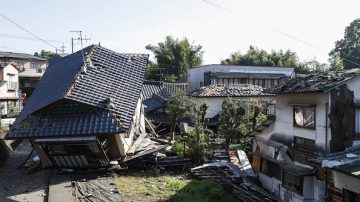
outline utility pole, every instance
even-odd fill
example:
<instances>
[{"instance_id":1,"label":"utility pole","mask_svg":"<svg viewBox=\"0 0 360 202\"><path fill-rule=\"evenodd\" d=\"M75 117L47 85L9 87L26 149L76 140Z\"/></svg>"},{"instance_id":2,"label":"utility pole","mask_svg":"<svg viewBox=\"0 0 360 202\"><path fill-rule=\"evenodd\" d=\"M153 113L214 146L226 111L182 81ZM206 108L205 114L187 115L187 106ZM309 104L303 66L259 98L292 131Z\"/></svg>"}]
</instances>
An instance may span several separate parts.
<instances>
[{"instance_id":1,"label":"utility pole","mask_svg":"<svg viewBox=\"0 0 360 202\"><path fill-rule=\"evenodd\" d=\"M69 32L78 33L79 35L79 37L78 38L74 38L72 37L71 39L72 53L74 52L74 40L79 40L81 43L81 48L83 48L83 41L87 42L88 40L92 40L91 39L86 37L86 36L85 34L85 38L83 38L81 29L80 31L71 31Z\"/></svg>"},{"instance_id":2,"label":"utility pole","mask_svg":"<svg viewBox=\"0 0 360 202\"><path fill-rule=\"evenodd\" d=\"M65 49L66 48L63 42L62 46L60 46L61 49L60 50L64 55Z\"/></svg>"}]
</instances>

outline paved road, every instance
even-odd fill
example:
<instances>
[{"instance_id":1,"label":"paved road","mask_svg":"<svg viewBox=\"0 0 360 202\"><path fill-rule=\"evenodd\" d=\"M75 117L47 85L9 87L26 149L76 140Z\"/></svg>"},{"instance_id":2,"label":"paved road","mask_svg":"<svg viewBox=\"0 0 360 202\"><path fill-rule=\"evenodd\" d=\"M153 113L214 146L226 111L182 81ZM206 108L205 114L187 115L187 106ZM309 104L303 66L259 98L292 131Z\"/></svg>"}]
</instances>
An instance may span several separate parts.
<instances>
[{"instance_id":1,"label":"paved road","mask_svg":"<svg viewBox=\"0 0 360 202\"><path fill-rule=\"evenodd\" d=\"M23 202L27 201L36 202L43 202L46 197L46 190L48 189L50 170L44 170L38 171L32 174L27 174L25 170L16 168L23 163L26 159L32 149L31 144L27 141L25 141L19 145L17 149L12 155L0 169L0 202L16 201Z\"/></svg>"}]
</instances>

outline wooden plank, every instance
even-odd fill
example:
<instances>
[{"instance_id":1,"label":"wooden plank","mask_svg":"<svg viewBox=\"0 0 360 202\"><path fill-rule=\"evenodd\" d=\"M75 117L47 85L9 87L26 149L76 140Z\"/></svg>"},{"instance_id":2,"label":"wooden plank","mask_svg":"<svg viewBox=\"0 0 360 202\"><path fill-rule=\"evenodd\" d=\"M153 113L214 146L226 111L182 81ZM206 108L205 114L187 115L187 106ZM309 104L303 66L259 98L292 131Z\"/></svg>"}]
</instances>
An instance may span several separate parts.
<instances>
[{"instance_id":1,"label":"wooden plank","mask_svg":"<svg viewBox=\"0 0 360 202\"><path fill-rule=\"evenodd\" d=\"M145 127L146 125L149 129L152 136L157 138L158 136L153 127L152 128L152 124L147 120L149 119L145 118Z\"/></svg>"},{"instance_id":2,"label":"wooden plank","mask_svg":"<svg viewBox=\"0 0 360 202\"><path fill-rule=\"evenodd\" d=\"M132 155L134 154L136 150L142 142L147 136L147 134L146 133L142 133L136 140L132 146L130 148L127 153L127 155Z\"/></svg>"},{"instance_id":3,"label":"wooden plank","mask_svg":"<svg viewBox=\"0 0 360 202\"><path fill-rule=\"evenodd\" d=\"M158 151L162 150L169 146L170 145L161 145L163 146L159 146L158 148L151 149L146 151L139 154L137 154L131 157L126 157L128 158L124 159L124 162L126 162L140 157L151 154Z\"/></svg>"}]
</instances>

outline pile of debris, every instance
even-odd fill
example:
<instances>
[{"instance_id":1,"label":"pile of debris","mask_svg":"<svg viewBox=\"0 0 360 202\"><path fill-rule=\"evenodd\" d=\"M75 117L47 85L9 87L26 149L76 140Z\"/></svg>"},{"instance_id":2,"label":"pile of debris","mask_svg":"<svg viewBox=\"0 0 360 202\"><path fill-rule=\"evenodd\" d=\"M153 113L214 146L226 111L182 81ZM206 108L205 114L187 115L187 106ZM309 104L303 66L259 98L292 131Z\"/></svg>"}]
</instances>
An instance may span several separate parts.
<instances>
[{"instance_id":1,"label":"pile of debris","mask_svg":"<svg viewBox=\"0 0 360 202\"><path fill-rule=\"evenodd\" d=\"M240 96L244 97L249 96L271 96L271 94L266 93L262 92L265 90L260 86L249 84L242 84L224 85L214 84L216 85L205 86L200 88L193 91L190 95L194 97L212 97L210 96L219 97Z\"/></svg>"},{"instance_id":2,"label":"pile of debris","mask_svg":"<svg viewBox=\"0 0 360 202\"><path fill-rule=\"evenodd\" d=\"M238 151L237 153L241 154L236 161L237 165L231 162L227 161L222 161L204 164L200 166L191 169L190 171L192 175L196 178L201 179L211 179L216 181L220 183L231 185L238 200L246 202L256 202L261 201L270 202L277 201L273 196L268 193L258 186L253 176L254 176L251 166L250 167L247 165L248 161L242 158L243 151ZM231 154L230 158L234 162L233 157Z\"/></svg>"}]
</instances>

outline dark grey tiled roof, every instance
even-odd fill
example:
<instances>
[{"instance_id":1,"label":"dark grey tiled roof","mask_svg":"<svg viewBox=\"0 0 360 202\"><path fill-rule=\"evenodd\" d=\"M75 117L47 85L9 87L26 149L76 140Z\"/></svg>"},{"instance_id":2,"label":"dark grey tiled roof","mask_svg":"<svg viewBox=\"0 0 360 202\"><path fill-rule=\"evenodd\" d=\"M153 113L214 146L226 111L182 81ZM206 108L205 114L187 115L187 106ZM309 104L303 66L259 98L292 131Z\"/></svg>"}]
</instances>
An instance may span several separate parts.
<instances>
[{"instance_id":1,"label":"dark grey tiled roof","mask_svg":"<svg viewBox=\"0 0 360 202\"><path fill-rule=\"evenodd\" d=\"M164 106L167 101L168 100L164 98L157 94L152 94L154 95L150 98L143 101L144 109L145 113L147 113L154 110L165 107Z\"/></svg>"},{"instance_id":2,"label":"dark grey tiled roof","mask_svg":"<svg viewBox=\"0 0 360 202\"><path fill-rule=\"evenodd\" d=\"M16 59L16 58L28 60L36 60L41 61L45 61L48 59L43 58L28 54L24 53L5 52L0 51L0 58L12 58Z\"/></svg>"},{"instance_id":3,"label":"dark grey tiled roof","mask_svg":"<svg viewBox=\"0 0 360 202\"><path fill-rule=\"evenodd\" d=\"M111 133L118 130L111 125L114 120L123 130L127 130L131 123L131 119L134 113L140 94L145 70L148 60L148 55L136 54L121 54L99 46L93 45L83 49L85 57L83 57L82 50L59 59L50 66L39 83L25 107L17 119L12 128L13 132L24 126L21 123L29 117L43 116L38 111L44 109L61 100L66 100L86 105L103 110L97 116L103 117L98 121L109 124L100 125L96 130L99 133ZM80 122L90 119L93 121L93 114L88 114L84 111L81 118L70 118L75 122L58 121L59 127L66 126L70 124L74 124L73 130L80 128ZM57 114L51 119L55 120L59 117L69 116L73 117L74 113L68 112L65 114ZM83 133L81 132L76 132L68 130L64 134ZM31 136L39 135L41 132L37 133L32 133ZM89 127L88 134L94 132ZM86 61L86 68L83 67L84 61Z\"/></svg>"},{"instance_id":4,"label":"dark grey tiled roof","mask_svg":"<svg viewBox=\"0 0 360 202\"><path fill-rule=\"evenodd\" d=\"M299 93L323 92L325 92L335 87L340 85L349 80L360 75L360 69L353 69L353 70L338 72L333 72L318 74L302 75L298 75L298 76L279 85L278 85L271 89L267 89L266 92L276 94Z\"/></svg>"},{"instance_id":5,"label":"dark grey tiled roof","mask_svg":"<svg viewBox=\"0 0 360 202\"><path fill-rule=\"evenodd\" d=\"M164 87L163 82L159 81L145 81L143 82L142 93L143 99L145 100L152 97L154 95L152 94L157 94L165 98L169 97L170 95L170 94L166 88Z\"/></svg>"},{"instance_id":6,"label":"dark grey tiled roof","mask_svg":"<svg viewBox=\"0 0 360 202\"><path fill-rule=\"evenodd\" d=\"M242 97L271 96L271 94L266 93L262 92L265 90L260 86L249 84L238 84L236 85L215 85L205 86L195 90L189 94L194 97Z\"/></svg>"},{"instance_id":7,"label":"dark grey tiled roof","mask_svg":"<svg viewBox=\"0 0 360 202\"><path fill-rule=\"evenodd\" d=\"M187 87L188 87L187 83L164 83L164 87L166 88L170 95L180 94L182 93L186 94L187 92Z\"/></svg>"}]
</instances>

